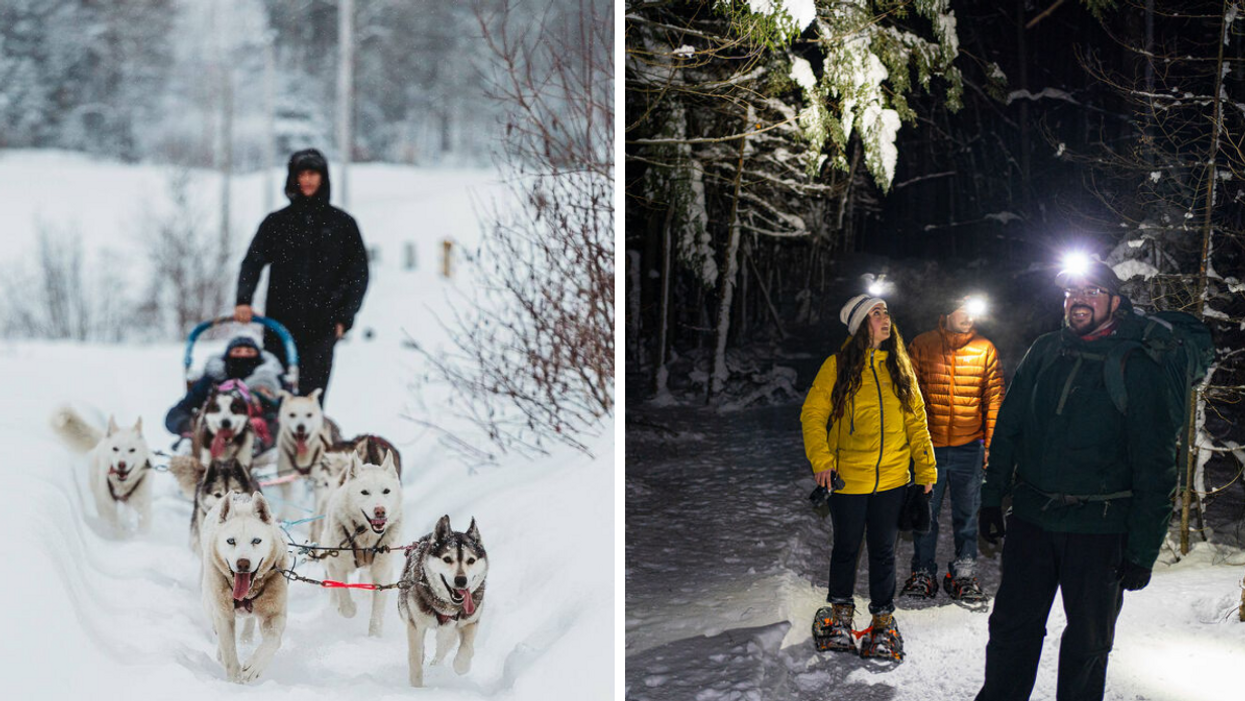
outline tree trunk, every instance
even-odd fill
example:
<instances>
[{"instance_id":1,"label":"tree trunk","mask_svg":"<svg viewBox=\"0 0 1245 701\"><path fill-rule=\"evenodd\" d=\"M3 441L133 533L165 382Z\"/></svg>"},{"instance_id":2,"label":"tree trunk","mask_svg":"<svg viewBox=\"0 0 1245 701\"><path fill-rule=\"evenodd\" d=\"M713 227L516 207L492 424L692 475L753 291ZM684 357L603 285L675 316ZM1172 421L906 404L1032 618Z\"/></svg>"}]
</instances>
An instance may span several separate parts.
<instances>
[{"instance_id":1,"label":"tree trunk","mask_svg":"<svg viewBox=\"0 0 1245 701\"><path fill-rule=\"evenodd\" d=\"M340 173L335 179L337 185L334 189L339 195L338 203L343 208L349 207L348 192L348 169L352 156L352 131L351 120L353 108L353 40L354 0L339 0L339 59L337 89L338 107L338 145L341 160Z\"/></svg>"},{"instance_id":2,"label":"tree trunk","mask_svg":"<svg viewBox=\"0 0 1245 701\"><path fill-rule=\"evenodd\" d=\"M730 327L730 315L738 266L738 252L742 228L738 219L738 206L741 187L746 138L741 138L730 220L729 241L726 256L726 270L722 280L722 290L718 316L717 339L714 360L714 369L710 383L709 401L721 392L729 374L725 358L725 353ZM749 119L749 124L755 123L755 119Z\"/></svg>"}]
</instances>

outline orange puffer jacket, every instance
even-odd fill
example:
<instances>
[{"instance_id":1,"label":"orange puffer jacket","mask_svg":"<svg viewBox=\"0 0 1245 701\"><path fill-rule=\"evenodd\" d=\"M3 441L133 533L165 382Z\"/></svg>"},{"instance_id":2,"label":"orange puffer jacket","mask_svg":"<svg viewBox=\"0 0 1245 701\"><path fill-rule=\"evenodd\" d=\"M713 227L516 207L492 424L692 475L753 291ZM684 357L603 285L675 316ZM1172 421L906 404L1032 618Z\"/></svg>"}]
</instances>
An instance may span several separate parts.
<instances>
[{"instance_id":1,"label":"orange puffer jacket","mask_svg":"<svg viewBox=\"0 0 1245 701\"><path fill-rule=\"evenodd\" d=\"M938 329L918 335L908 347L926 405L931 437L935 447L961 446L976 440L983 440L988 451L1004 393L1003 381L995 346L987 339L974 333L953 333L945 329L945 317L940 317Z\"/></svg>"}]
</instances>

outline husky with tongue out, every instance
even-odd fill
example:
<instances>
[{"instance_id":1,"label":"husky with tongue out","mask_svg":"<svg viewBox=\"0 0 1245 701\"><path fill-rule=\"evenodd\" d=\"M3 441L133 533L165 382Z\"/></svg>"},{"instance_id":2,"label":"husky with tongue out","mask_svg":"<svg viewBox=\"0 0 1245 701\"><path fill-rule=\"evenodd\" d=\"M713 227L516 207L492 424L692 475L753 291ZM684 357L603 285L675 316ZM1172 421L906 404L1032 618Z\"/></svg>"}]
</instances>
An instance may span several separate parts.
<instances>
[{"instance_id":1,"label":"husky with tongue out","mask_svg":"<svg viewBox=\"0 0 1245 701\"><path fill-rule=\"evenodd\" d=\"M280 645L286 622L287 602L287 581L280 571L289 567L285 543L267 502L260 493L246 494L233 492L220 500L207 515L204 525L204 533L202 594L204 606L218 640L217 660L224 666L227 678L232 682L245 683L258 678L271 661ZM241 639L244 644L251 643L257 618L263 639L245 666L238 659L236 626L239 616L245 619Z\"/></svg>"},{"instance_id":2,"label":"husky with tongue out","mask_svg":"<svg viewBox=\"0 0 1245 701\"><path fill-rule=\"evenodd\" d=\"M115 531L122 531L121 505L129 506L137 515L139 531L146 531L150 525L152 495L151 490L151 453L142 433L141 416L132 427L124 429L118 427L114 417L110 417L106 432L102 432L70 407L63 407L52 416L52 427L70 446L89 454L89 484L100 518Z\"/></svg>"},{"instance_id":3,"label":"husky with tongue out","mask_svg":"<svg viewBox=\"0 0 1245 701\"><path fill-rule=\"evenodd\" d=\"M392 454L386 450L381 466L365 463L352 453L341 483L332 493L328 500L322 533L323 543L351 549L323 559L329 579L345 582L351 571L367 568L373 584L385 584L391 582L393 553L375 551L382 546L394 547L401 545L402 507L402 488ZM382 634L385 591L376 589L373 593L369 635L378 637ZM356 612L356 607L347 589L338 587L334 592L338 610L345 618L352 618Z\"/></svg>"},{"instance_id":4,"label":"husky with tongue out","mask_svg":"<svg viewBox=\"0 0 1245 701\"><path fill-rule=\"evenodd\" d=\"M212 461L235 459L248 469L252 466L255 435L250 423L249 402L243 386L234 385L231 389L214 388L196 418L192 435L192 455L197 457L201 465L209 465Z\"/></svg>"},{"instance_id":5,"label":"husky with tongue out","mask_svg":"<svg viewBox=\"0 0 1245 701\"><path fill-rule=\"evenodd\" d=\"M429 628L436 631L437 648L433 663L437 664L447 656L455 638L459 641L453 667L460 676L469 671L474 651L474 642L484 597L488 561L474 517L466 533L453 531L448 514L439 520L433 532L420 539L413 550L408 551L401 581L403 585L398 603L400 615L407 624L409 673L411 686L420 687L423 683L424 637Z\"/></svg>"}]
</instances>

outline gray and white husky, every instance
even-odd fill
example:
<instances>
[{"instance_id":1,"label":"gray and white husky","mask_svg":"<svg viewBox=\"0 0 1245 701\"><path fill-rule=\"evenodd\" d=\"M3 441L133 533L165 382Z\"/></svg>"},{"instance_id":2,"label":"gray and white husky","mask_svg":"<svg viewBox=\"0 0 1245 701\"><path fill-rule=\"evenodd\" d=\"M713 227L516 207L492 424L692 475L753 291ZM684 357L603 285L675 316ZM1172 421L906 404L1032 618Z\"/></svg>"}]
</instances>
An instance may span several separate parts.
<instances>
[{"instance_id":1,"label":"gray and white husky","mask_svg":"<svg viewBox=\"0 0 1245 701\"><path fill-rule=\"evenodd\" d=\"M284 541L267 502L260 493L242 494L234 492L220 499L207 515L203 522L202 601L217 638L217 660L221 662L230 681L244 683L258 678L270 663L280 645L286 622L288 582L280 571L289 567L289 558ZM238 660L236 624L239 617L246 619L240 640L245 644L251 642L257 618L263 639L245 666Z\"/></svg>"},{"instance_id":2,"label":"gray and white husky","mask_svg":"<svg viewBox=\"0 0 1245 701\"><path fill-rule=\"evenodd\" d=\"M350 573L357 569L368 568L371 583L384 584L391 577L393 553L387 552L376 553L370 549L384 545L393 546L401 543L402 509L402 488L391 454L387 453L381 466L363 463L352 453L341 485L334 490L328 501L323 535L324 541L353 549L323 560L329 578L344 582ZM373 592L369 635L378 637L382 634L385 591L377 590ZM339 613L348 618L355 616L356 607L347 589L338 587L334 592Z\"/></svg>"},{"instance_id":3,"label":"gray and white husky","mask_svg":"<svg viewBox=\"0 0 1245 701\"><path fill-rule=\"evenodd\" d=\"M214 388L196 418L192 431L192 453L203 466L217 459L236 459L249 469L253 463L254 432L251 427L247 399L237 390L222 391L218 388Z\"/></svg>"},{"instance_id":4,"label":"gray and white husky","mask_svg":"<svg viewBox=\"0 0 1245 701\"><path fill-rule=\"evenodd\" d=\"M124 429L118 427L114 417L110 417L106 432L101 432L71 408L66 407L55 412L52 418L53 428L62 439L72 447L88 454L89 468L89 485L100 518L116 531L121 531L122 525L120 510L123 505L130 508L137 514L139 531L146 531L150 528L151 508L151 453L142 433L141 416L132 427Z\"/></svg>"},{"instance_id":5,"label":"gray and white husky","mask_svg":"<svg viewBox=\"0 0 1245 701\"><path fill-rule=\"evenodd\" d=\"M196 556L201 554L200 541L204 520L219 501L232 492L239 492L245 494L258 493L260 489L256 480L252 478L249 470L239 461L235 459L214 460L208 464L196 486L190 528L190 545Z\"/></svg>"},{"instance_id":6,"label":"gray and white husky","mask_svg":"<svg viewBox=\"0 0 1245 701\"><path fill-rule=\"evenodd\" d=\"M408 551L401 579L403 585L398 602L399 613L407 625L410 684L416 687L423 686L424 638L429 629L435 630L437 647L433 663L440 663L447 655L454 640L458 638L458 649L453 665L459 675L469 671L474 651L474 641L484 599L488 560L474 517L466 533L452 531L449 515L439 519L433 532L420 539L413 550Z\"/></svg>"}]
</instances>

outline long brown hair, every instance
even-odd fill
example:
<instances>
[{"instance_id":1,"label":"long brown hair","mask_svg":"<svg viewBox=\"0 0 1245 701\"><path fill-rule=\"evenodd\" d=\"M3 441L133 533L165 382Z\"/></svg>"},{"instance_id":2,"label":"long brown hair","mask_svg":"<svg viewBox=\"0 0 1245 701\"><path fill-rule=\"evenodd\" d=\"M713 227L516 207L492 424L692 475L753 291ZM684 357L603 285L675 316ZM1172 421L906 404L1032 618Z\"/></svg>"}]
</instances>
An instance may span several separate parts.
<instances>
[{"instance_id":1,"label":"long brown hair","mask_svg":"<svg viewBox=\"0 0 1245 701\"><path fill-rule=\"evenodd\" d=\"M831 426L844 416L848 399L860 389L865 361L870 347L868 319L836 354L837 377L832 392ZM911 412L916 375L899 330L892 319L890 336L880 344L879 349L889 351L885 362L893 383L894 391L905 411Z\"/></svg>"}]
</instances>

